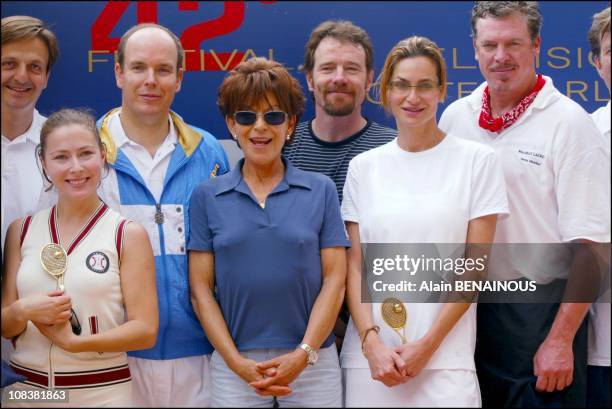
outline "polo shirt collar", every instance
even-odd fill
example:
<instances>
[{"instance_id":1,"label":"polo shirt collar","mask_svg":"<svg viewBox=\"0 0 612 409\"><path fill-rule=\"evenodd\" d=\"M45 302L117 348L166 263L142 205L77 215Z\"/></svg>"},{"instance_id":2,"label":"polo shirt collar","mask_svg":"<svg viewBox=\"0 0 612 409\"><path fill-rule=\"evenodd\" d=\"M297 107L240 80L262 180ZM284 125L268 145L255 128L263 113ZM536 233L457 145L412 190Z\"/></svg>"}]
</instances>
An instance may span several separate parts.
<instances>
[{"instance_id":1,"label":"polo shirt collar","mask_svg":"<svg viewBox=\"0 0 612 409\"><path fill-rule=\"evenodd\" d=\"M26 138L33 143L38 144L40 143L40 132L45 122L46 118L39 114L39 113L35 108L33 114L33 119L32 124L26 133Z\"/></svg>"},{"instance_id":2,"label":"polo shirt collar","mask_svg":"<svg viewBox=\"0 0 612 409\"><path fill-rule=\"evenodd\" d=\"M37 146L40 142L40 132L44 123L46 118L41 115L35 108L33 114L32 122L30 126L27 131L9 142L8 139L3 136L3 140L13 145L25 144L26 142L30 142Z\"/></svg>"},{"instance_id":3,"label":"polo shirt collar","mask_svg":"<svg viewBox=\"0 0 612 409\"><path fill-rule=\"evenodd\" d=\"M124 131L119 118L121 111L119 108L117 111L111 114L112 118L109 118L109 127L114 140L118 149L129 143L137 144L129 139ZM169 132L166 138L162 144L162 146L168 144L176 144L178 141L175 128L170 116L168 117L169 125Z\"/></svg>"},{"instance_id":4,"label":"polo shirt collar","mask_svg":"<svg viewBox=\"0 0 612 409\"><path fill-rule=\"evenodd\" d=\"M292 186L305 188L311 190L312 188L311 183L305 175L294 166L283 156L280 156L285 166L285 173L280 183L275 187L271 193L281 192L287 190ZM240 183L243 181L242 172L242 168L245 161L243 157L232 170L227 175L227 177L218 178L218 184L215 191L215 196L234 190L247 194L249 194L248 188L245 183Z\"/></svg>"}]
</instances>

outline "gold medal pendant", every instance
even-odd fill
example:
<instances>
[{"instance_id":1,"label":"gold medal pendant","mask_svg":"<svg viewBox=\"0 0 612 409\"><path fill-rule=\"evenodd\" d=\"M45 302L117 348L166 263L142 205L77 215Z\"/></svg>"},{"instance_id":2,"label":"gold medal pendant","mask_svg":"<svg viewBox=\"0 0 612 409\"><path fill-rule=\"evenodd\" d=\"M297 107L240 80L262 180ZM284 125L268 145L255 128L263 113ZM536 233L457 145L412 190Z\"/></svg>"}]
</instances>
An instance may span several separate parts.
<instances>
[{"instance_id":1,"label":"gold medal pendant","mask_svg":"<svg viewBox=\"0 0 612 409\"><path fill-rule=\"evenodd\" d=\"M400 337L404 345L407 341L405 334L405 328L407 320L407 312L403 303L395 298L386 298L381 307L381 315L386 324L394 330ZM401 329L401 332L398 330Z\"/></svg>"}]
</instances>

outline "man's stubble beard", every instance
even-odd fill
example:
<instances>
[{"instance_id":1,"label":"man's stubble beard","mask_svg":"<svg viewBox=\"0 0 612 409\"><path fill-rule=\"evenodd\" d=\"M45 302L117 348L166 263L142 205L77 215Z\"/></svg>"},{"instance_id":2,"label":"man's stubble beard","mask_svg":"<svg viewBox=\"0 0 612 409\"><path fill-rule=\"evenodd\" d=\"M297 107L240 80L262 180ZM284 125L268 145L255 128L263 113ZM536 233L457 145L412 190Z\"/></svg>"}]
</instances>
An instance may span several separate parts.
<instances>
[{"instance_id":1,"label":"man's stubble beard","mask_svg":"<svg viewBox=\"0 0 612 409\"><path fill-rule=\"evenodd\" d=\"M355 109L356 105L355 97L353 94L353 100L342 105L334 104L325 100L323 105L323 109L328 115L336 117L341 117L350 115Z\"/></svg>"}]
</instances>

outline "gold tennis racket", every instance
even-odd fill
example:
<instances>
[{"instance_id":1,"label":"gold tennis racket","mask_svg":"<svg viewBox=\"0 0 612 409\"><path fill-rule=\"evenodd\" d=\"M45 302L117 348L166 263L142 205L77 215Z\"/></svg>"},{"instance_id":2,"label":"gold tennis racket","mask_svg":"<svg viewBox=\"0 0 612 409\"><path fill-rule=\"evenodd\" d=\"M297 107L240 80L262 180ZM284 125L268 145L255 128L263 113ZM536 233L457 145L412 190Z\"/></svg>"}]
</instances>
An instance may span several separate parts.
<instances>
[{"instance_id":1,"label":"gold tennis racket","mask_svg":"<svg viewBox=\"0 0 612 409\"><path fill-rule=\"evenodd\" d=\"M56 288L62 291L65 291L64 278L67 266L67 255L64 249L59 244L51 243L46 245L41 249L40 258L44 270L56 280ZM74 334L80 335L81 331L81 327L75 312L71 307L71 312L70 323Z\"/></svg>"},{"instance_id":2,"label":"gold tennis racket","mask_svg":"<svg viewBox=\"0 0 612 409\"><path fill-rule=\"evenodd\" d=\"M56 288L64 292L64 276L67 265L67 255L64 249L59 244L51 243L42 247L40 255L41 263L45 271L55 279L57 284Z\"/></svg>"},{"instance_id":3,"label":"gold tennis racket","mask_svg":"<svg viewBox=\"0 0 612 409\"><path fill-rule=\"evenodd\" d=\"M403 303L395 298L386 298L381 307L381 315L386 324L394 330L400 337L404 345L407 341L405 334L405 330L407 319L407 312Z\"/></svg>"}]
</instances>

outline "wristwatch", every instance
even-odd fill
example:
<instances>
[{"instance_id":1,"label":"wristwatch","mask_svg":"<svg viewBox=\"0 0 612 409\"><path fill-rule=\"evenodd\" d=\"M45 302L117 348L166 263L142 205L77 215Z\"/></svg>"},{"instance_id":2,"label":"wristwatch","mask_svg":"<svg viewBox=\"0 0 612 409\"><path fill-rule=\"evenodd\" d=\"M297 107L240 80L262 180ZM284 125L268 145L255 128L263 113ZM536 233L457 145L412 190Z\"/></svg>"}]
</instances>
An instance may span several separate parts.
<instances>
[{"instance_id":1,"label":"wristwatch","mask_svg":"<svg viewBox=\"0 0 612 409\"><path fill-rule=\"evenodd\" d=\"M307 353L307 361L308 365L313 365L317 362L318 358L318 352L306 343L299 344L299 348L303 350Z\"/></svg>"}]
</instances>

